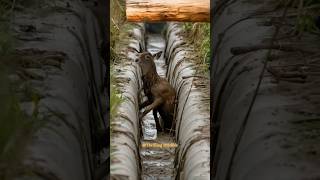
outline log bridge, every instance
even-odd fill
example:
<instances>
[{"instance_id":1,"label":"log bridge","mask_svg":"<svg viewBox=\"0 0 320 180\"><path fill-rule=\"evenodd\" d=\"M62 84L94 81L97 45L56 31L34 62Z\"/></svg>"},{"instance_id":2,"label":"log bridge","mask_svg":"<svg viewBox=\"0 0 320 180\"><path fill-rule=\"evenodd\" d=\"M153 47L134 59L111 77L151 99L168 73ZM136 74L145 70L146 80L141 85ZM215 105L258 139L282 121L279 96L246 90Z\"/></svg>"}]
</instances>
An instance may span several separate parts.
<instances>
[{"instance_id":1,"label":"log bridge","mask_svg":"<svg viewBox=\"0 0 320 180\"><path fill-rule=\"evenodd\" d=\"M192 22L210 22L210 1L208 0L149 0L126 0L126 13L127 21L132 22L156 22L169 21Z\"/></svg>"}]
</instances>

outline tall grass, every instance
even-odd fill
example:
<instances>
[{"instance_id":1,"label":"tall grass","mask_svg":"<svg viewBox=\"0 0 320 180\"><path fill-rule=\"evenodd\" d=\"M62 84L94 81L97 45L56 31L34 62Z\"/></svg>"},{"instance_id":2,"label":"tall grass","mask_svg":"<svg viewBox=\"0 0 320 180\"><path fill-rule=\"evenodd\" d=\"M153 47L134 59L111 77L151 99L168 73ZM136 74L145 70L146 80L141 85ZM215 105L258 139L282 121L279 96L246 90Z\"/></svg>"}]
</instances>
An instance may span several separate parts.
<instances>
[{"instance_id":1,"label":"tall grass","mask_svg":"<svg viewBox=\"0 0 320 180\"><path fill-rule=\"evenodd\" d=\"M114 65L118 62L120 61L120 52L122 44L119 42L123 41L123 37L125 33L125 29L124 27L126 26L125 19L125 11L124 7L125 1L123 0L111 0L111 5L110 3L111 11L110 24L111 24L110 28L111 36L110 41L111 39L110 45L111 49L110 66L110 119L111 123L110 130L110 137L112 137L113 128L112 123L117 115L118 109L118 107L123 100L119 94L120 94L118 89L114 75L115 70L114 69ZM112 153L114 150L114 148L111 144L111 150L110 148L111 155L111 159L113 158ZM111 171L113 170L112 168Z\"/></svg>"},{"instance_id":2,"label":"tall grass","mask_svg":"<svg viewBox=\"0 0 320 180\"><path fill-rule=\"evenodd\" d=\"M121 103L122 99L119 95L119 93L115 82L114 71L114 64L118 63L120 60L121 49L125 46L124 41L128 36L128 29L129 25L125 20L125 0L111 0L110 4L111 10L110 24L111 40L110 44L111 48L110 71L110 115L111 121L113 120L117 113L117 108L120 103Z\"/></svg>"},{"instance_id":3,"label":"tall grass","mask_svg":"<svg viewBox=\"0 0 320 180\"><path fill-rule=\"evenodd\" d=\"M110 3L111 10L111 14L110 21L111 25L110 27L111 37L110 48L111 46L110 73L110 117L112 121L115 116L117 110L117 106L119 105L121 99L117 96L117 89L114 83L114 68L113 64L117 61L119 52L118 42L120 41L122 27L125 21L124 6L124 0L111 0L111 5Z\"/></svg>"},{"instance_id":4,"label":"tall grass","mask_svg":"<svg viewBox=\"0 0 320 180\"><path fill-rule=\"evenodd\" d=\"M196 60L198 64L203 65L201 66L205 68L201 68L207 73L210 62L210 24L208 23L189 23L189 22L183 24L184 34L187 39L188 39L190 44L192 44L195 50L197 56Z\"/></svg>"},{"instance_id":5,"label":"tall grass","mask_svg":"<svg viewBox=\"0 0 320 180\"><path fill-rule=\"evenodd\" d=\"M110 44L111 50L111 63L117 61L119 52L119 42L121 39L121 34L123 30L123 27L125 23L125 8L124 10L125 4L125 0L111 0L110 5L111 9L110 24L110 30L111 36L110 40L111 40Z\"/></svg>"}]
</instances>

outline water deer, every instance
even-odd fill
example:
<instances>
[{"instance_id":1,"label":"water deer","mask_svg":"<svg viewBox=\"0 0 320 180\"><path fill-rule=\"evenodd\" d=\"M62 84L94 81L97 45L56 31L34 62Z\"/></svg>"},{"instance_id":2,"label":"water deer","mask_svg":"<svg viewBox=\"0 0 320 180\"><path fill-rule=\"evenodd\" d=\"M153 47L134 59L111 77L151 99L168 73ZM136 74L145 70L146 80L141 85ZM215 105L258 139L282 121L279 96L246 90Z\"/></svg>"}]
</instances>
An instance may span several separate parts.
<instances>
[{"instance_id":1,"label":"water deer","mask_svg":"<svg viewBox=\"0 0 320 180\"><path fill-rule=\"evenodd\" d=\"M176 94L174 89L165 78L160 77L157 72L155 63L154 62L155 59L159 58L162 52L161 51L153 55L149 52L145 52L139 53L139 57L135 60L139 65L141 69L142 74L143 88L144 92L148 99L146 101L139 105L139 109L145 108L145 110L140 114L140 118L144 117L148 112L153 111L154 118L156 122L156 127L158 131L162 131L166 129L171 129L174 114L175 98ZM164 127L161 127L158 116L156 115L158 111L163 121Z\"/></svg>"}]
</instances>

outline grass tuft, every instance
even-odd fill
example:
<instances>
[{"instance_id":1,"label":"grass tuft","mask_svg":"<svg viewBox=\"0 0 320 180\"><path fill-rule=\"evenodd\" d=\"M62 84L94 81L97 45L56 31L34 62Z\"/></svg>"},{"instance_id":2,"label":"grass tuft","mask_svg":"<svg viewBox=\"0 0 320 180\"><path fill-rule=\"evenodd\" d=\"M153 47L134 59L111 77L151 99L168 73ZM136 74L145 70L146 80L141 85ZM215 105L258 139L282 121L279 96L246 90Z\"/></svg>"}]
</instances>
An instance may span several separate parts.
<instances>
[{"instance_id":1,"label":"grass tuft","mask_svg":"<svg viewBox=\"0 0 320 180\"><path fill-rule=\"evenodd\" d=\"M110 23L111 24L110 28L111 37L110 41L111 53L111 57L110 57L112 62L116 62L119 58L118 57L119 48L118 43L121 39L121 34L123 30L123 27L125 23L125 8L124 10L125 5L125 1L123 0L111 0L111 5L110 3L111 8L111 12Z\"/></svg>"},{"instance_id":2,"label":"grass tuft","mask_svg":"<svg viewBox=\"0 0 320 180\"><path fill-rule=\"evenodd\" d=\"M204 73L208 72L208 68L210 64L210 24L208 23L189 23L189 22L183 24L184 33L190 44L193 44L197 57L197 61L195 62L202 66L204 70Z\"/></svg>"}]
</instances>

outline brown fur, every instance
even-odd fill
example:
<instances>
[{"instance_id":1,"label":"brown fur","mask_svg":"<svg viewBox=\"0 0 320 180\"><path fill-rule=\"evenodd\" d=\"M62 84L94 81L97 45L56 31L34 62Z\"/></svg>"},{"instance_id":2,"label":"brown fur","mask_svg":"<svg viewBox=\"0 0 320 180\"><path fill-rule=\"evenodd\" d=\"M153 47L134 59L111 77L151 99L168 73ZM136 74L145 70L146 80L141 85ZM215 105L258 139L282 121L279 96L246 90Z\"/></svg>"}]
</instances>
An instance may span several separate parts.
<instances>
[{"instance_id":1,"label":"brown fur","mask_svg":"<svg viewBox=\"0 0 320 180\"><path fill-rule=\"evenodd\" d=\"M176 94L174 89L167 80L159 76L156 70L156 67L154 62L154 58L159 55L160 52L153 56L148 52L144 52L139 54L138 62L142 72L143 88L145 94L148 98L148 100L142 103L139 107L141 109L146 107L144 112L140 115L140 119L153 109L153 114L156 122L157 130L170 129L172 124L173 119L174 107L175 96ZM164 122L164 126L163 129L160 125L159 120L157 116L158 111Z\"/></svg>"}]
</instances>

